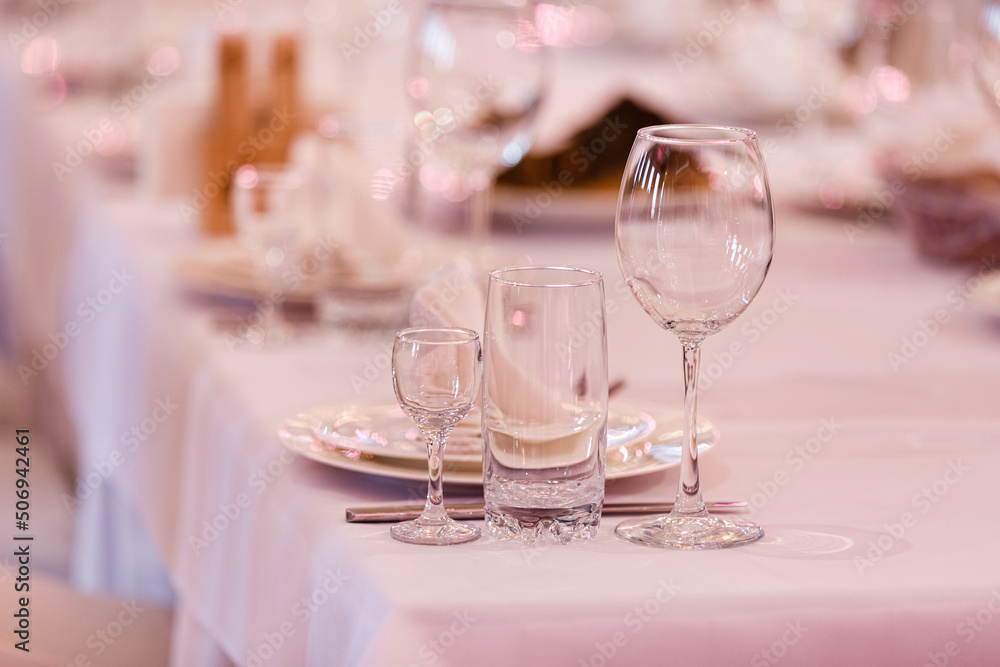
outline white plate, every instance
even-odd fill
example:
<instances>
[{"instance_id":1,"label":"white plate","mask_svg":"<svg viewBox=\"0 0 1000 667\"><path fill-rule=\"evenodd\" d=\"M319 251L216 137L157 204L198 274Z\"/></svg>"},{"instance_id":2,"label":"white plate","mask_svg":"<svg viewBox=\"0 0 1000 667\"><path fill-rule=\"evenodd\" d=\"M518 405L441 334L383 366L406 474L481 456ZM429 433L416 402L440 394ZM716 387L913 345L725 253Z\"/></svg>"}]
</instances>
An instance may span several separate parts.
<instances>
[{"instance_id":1,"label":"white plate","mask_svg":"<svg viewBox=\"0 0 1000 667\"><path fill-rule=\"evenodd\" d=\"M183 286L190 290L209 295L236 299L255 300L263 295L266 288L248 250L235 239L220 239L203 242L185 254L176 264L175 271ZM311 301L316 291L316 285L303 283L286 292L286 298L293 301Z\"/></svg>"},{"instance_id":2,"label":"white plate","mask_svg":"<svg viewBox=\"0 0 1000 667\"><path fill-rule=\"evenodd\" d=\"M198 245L181 258L175 266L175 271L183 286L190 290L205 294L230 298L252 300L260 298L266 294L267 287L253 260L250 251L235 238L210 240ZM351 278L329 279L324 282L317 273L304 275L296 284L284 287L284 299L294 302L311 302L323 289L332 288L354 292L383 294L400 292L413 278L415 266L400 266L399 275L390 275L389 270L382 270L374 263L365 263L351 269L356 272Z\"/></svg>"},{"instance_id":3,"label":"white plate","mask_svg":"<svg viewBox=\"0 0 1000 667\"><path fill-rule=\"evenodd\" d=\"M302 456L339 468L404 479L424 480L427 474L426 450L417 428L395 404L370 403L335 407L319 407L288 419L279 430L278 436L283 445ZM612 403L609 407L609 431L606 476L609 480L656 472L679 465L681 456L682 412L631 404ZM444 480L451 483L482 484L482 476L479 428L475 421L459 426L447 445L444 466ZM699 451L705 451L715 444L719 436L713 425L703 419L698 422Z\"/></svg>"}]
</instances>

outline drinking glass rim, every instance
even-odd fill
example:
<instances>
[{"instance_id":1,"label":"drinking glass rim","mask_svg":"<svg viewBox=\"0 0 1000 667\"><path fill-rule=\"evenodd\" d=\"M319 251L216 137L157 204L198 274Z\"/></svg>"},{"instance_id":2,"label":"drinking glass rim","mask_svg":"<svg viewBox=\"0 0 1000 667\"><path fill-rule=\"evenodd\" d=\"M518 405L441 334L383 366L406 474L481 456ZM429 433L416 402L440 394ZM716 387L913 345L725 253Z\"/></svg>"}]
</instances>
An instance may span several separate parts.
<instances>
[{"instance_id":1,"label":"drinking glass rim","mask_svg":"<svg viewBox=\"0 0 1000 667\"><path fill-rule=\"evenodd\" d=\"M509 286L526 287L550 287L555 288L589 286L601 283L603 279L603 273L598 270L580 267L556 266L515 266L491 270L489 274L490 280ZM577 282L544 282L524 280L518 280L502 277L502 274L514 273L522 271L546 271L580 273L591 276L588 280Z\"/></svg>"},{"instance_id":2,"label":"drinking glass rim","mask_svg":"<svg viewBox=\"0 0 1000 667\"><path fill-rule=\"evenodd\" d=\"M681 144L735 144L754 140L758 134L754 130L737 126L706 124L662 124L640 128L637 135L646 140L657 142ZM696 130L717 132L716 137L707 136L699 138L692 137L666 136L654 134L659 131L672 131L675 130ZM726 134L731 136L722 136Z\"/></svg>"},{"instance_id":3,"label":"drinking glass rim","mask_svg":"<svg viewBox=\"0 0 1000 667\"><path fill-rule=\"evenodd\" d=\"M397 331L395 335L396 339L402 342L411 342L423 344L434 345L473 342L479 340L479 333L471 329L460 327L410 327L402 330ZM457 334L464 333L466 337L456 337L452 339L444 340L429 340L412 337L416 334L425 332L445 332Z\"/></svg>"}]
</instances>

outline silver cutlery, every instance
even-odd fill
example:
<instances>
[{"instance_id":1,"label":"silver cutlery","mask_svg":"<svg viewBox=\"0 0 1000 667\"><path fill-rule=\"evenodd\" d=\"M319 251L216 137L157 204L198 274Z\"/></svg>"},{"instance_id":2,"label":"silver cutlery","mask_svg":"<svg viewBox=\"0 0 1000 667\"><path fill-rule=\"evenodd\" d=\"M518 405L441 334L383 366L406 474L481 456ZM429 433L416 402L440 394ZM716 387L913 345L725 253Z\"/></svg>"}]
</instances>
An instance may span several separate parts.
<instances>
[{"instance_id":1,"label":"silver cutlery","mask_svg":"<svg viewBox=\"0 0 1000 667\"><path fill-rule=\"evenodd\" d=\"M403 504L393 505L346 508L346 522L359 523L390 522L413 519L420 515L424 505ZM604 503L602 514L630 514L667 513L673 509L674 502L654 503L633 502L635 503ZM475 520L484 518L483 503L446 504L448 515L455 519ZM747 501L727 501L723 502L705 502L706 508L715 511L731 511L743 509L747 506Z\"/></svg>"}]
</instances>

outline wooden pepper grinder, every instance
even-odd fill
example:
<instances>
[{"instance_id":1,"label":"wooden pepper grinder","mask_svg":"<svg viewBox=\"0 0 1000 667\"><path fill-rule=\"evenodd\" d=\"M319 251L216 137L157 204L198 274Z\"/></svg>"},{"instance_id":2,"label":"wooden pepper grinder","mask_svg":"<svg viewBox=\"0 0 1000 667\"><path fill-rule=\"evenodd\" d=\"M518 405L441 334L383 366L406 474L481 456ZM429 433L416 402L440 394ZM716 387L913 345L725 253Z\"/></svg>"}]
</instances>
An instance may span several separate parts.
<instances>
[{"instance_id":1,"label":"wooden pepper grinder","mask_svg":"<svg viewBox=\"0 0 1000 667\"><path fill-rule=\"evenodd\" d=\"M272 47L270 82L270 102L259 109L257 117L258 143L261 149L254 162L282 163L287 161L290 147L302 123L300 116L301 110L298 87L298 51L296 38L291 35L283 35L275 38Z\"/></svg>"},{"instance_id":2,"label":"wooden pepper grinder","mask_svg":"<svg viewBox=\"0 0 1000 667\"><path fill-rule=\"evenodd\" d=\"M201 190L204 200L201 210L201 224L203 232L209 235L231 235L235 230L230 209L230 198L233 174L248 159L241 149L252 135L253 125L252 110L249 101L247 43L243 36L228 35L222 38L219 49L219 77L216 99L205 143L205 175Z\"/></svg>"}]
</instances>

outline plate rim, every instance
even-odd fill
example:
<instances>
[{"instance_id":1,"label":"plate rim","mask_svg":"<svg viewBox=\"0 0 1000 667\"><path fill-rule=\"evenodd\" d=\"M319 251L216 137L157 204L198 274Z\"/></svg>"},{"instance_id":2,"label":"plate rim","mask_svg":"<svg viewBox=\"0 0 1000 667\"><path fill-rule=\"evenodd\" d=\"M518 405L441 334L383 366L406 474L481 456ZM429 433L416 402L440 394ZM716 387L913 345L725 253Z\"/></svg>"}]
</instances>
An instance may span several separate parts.
<instances>
[{"instance_id":1,"label":"plate rim","mask_svg":"<svg viewBox=\"0 0 1000 667\"><path fill-rule=\"evenodd\" d=\"M389 456L374 455L356 450L345 450L320 439L309 425L310 413L320 409L332 409L352 407L365 404L387 406L390 402L373 400L336 405L316 406L284 420L277 432L278 439L285 448L308 459L336 468L386 477L416 481L427 480L426 469L412 469L398 465L392 465L392 461L412 461L417 459L399 459ZM658 421L650 438L654 437L662 420L683 418L683 411L641 401L617 400L614 404L627 404L631 409L649 413ZM606 467L605 482L659 472L680 466L680 461L660 462L637 468L624 468L616 472L610 466ZM444 482L452 484L482 485L482 469L460 470L451 468L443 471ZM706 441L699 441L699 454L709 450L718 444L719 434L714 424L706 419L698 417L699 431L704 430ZM305 423L295 425L296 420Z\"/></svg>"},{"instance_id":2,"label":"plate rim","mask_svg":"<svg viewBox=\"0 0 1000 667\"><path fill-rule=\"evenodd\" d=\"M315 424L313 431L319 441L336 448L357 451L374 456L415 461L426 461L426 451L421 447L419 452L400 449L381 451L377 448L363 444L358 447L352 447L345 441L349 439L322 430L324 419L332 413L343 415L349 412L379 411L389 413L398 413L400 418L412 424L396 402L371 400L335 405L325 405L317 406L298 414L296 418L311 419ZM662 408L628 403L624 406L622 401L609 401L609 417L612 410L628 416L635 416L641 420L643 415L649 416L644 422L655 431L657 420L666 414ZM446 449L445 460L454 463L473 464L481 460L481 450L474 455L449 453ZM619 442L616 446L623 446L641 438L647 431ZM699 420L704 426L706 420ZM709 423L707 428L713 428ZM344 440L343 444L337 441Z\"/></svg>"}]
</instances>

